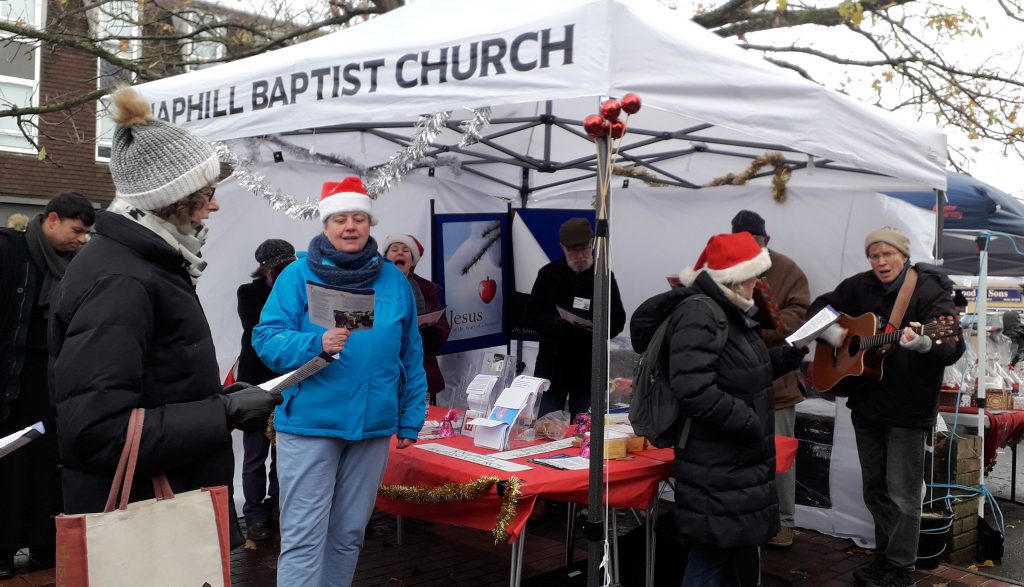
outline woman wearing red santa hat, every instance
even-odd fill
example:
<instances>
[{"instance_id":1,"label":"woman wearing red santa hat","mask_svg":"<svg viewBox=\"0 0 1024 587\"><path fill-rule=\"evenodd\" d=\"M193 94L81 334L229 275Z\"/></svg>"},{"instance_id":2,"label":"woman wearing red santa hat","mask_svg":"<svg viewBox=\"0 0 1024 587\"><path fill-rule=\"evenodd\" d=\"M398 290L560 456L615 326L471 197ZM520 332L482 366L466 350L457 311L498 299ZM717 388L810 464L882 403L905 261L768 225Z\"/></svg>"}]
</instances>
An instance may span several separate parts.
<instances>
[{"instance_id":1,"label":"woman wearing red santa hat","mask_svg":"<svg viewBox=\"0 0 1024 587\"><path fill-rule=\"evenodd\" d=\"M757 547L766 543L779 531L778 503L774 482L775 461L772 380L796 368L807 351L789 346L769 350L762 341L751 315L755 309L752 296L756 279L772 265L769 257L748 232L712 236L696 262L679 275L684 286L646 300L635 312L630 325L633 345L639 353L646 349L655 329L668 317L669 376L681 417L691 419L684 450L675 447L675 518L679 532L688 540L690 547L683 587L757 585ZM726 332L724 345L715 344L720 329ZM696 294L702 297L681 304Z\"/></svg>"},{"instance_id":2,"label":"woman wearing red santa hat","mask_svg":"<svg viewBox=\"0 0 1024 587\"><path fill-rule=\"evenodd\" d=\"M278 585L350 585L388 455L390 437L396 436L399 450L413 445L424 420L426 387L415 299L403 272L383 259L369 229L377 223L369 196L359 178L350 177L341 182L324 183L319 208L324 231L278 277L252 336L253 346L266 365L278 373L291 372L322 352L338 355L332 364L284 392L284 402L275 412L280 498L281 552L278 565ZM346 328L324 328L309 321L307 282L375 291L373 328L351 331Z\"/></svg>"},{"instance_id":3,"label":"woman wearing red santa hat","mask_svg":"<svg viewBox=\"0 0 1024 587\"><path fill-rule=\"evenodd\" d=\"M419 315L428 314L443 309L439 296L440 286L414 273L424 251L423 245L412 234L390 234L383 243L384 256L391 261L406 275L416 300L417 311ZM436 321L420 325L420 332L423 344L424 356L424 364L431 403L436 405L436 395L445 388L445 382L438 364L436 353L447 340L450 333L450 327L446 316L442 313Z\"/></svg>"}]
</instances>

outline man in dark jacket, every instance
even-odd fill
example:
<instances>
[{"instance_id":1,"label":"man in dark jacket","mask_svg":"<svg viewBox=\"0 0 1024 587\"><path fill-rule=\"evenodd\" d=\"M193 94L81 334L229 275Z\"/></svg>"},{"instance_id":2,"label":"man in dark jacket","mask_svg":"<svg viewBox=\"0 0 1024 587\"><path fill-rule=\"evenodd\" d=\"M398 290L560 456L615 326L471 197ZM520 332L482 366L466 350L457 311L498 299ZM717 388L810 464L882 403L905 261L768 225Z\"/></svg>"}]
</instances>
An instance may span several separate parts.
<instances>
[{"instance_id":1,"label":"man in dark jacket","mask_svg":"<svg viewBox=\"0 0 1024 587\"><path fill-rule=\"evenodd\" d=\"M952 283L938 268L918 262L914 267L918 280L901 324L888 326L890 330L903 329L899 344L887 357L881 380L865 382L850 395L847 404L851 410L863 481L863 498L875 524L876 554L872 562L854 571L854 579L872 586L902 587L913 583L911 572L916 561L922 503L921 496L924 479L925 440L936 420L940 387L944 368L957 360L965 348L959 336L953 341L934 340L907 327L956 315L952 299ZM832 291L817 298L808 310L811 316L826 305L852 316L872 312L883 322L889 318L898 294L911 268L909 238L894 228L886 227L870 233L865 240L865 250L872 269L845 279ZM820 336L834 346L840 345L847 333L835 323Z\"/></svg>"},{"instance_id":2,"label":"man in dark jacket","mask_svg":"<svg viewBox=\"0 0 1024 587\"><path fill-rule=\"evenodd\" d=\"M174 125L153 118L148 101L127 87L113 95L115 129L110 164L116 195L108 210L97 215L95 240L68 266L50 326L51 392L54 398L66 513L102 512L124 444L129 417L136 407L145 411L131 502L154 497L150 475L164 473L175 493L230 484L234 474L231 429L262 429L281 396L241 383L223 393L210 329L195 292L195 284L207 265L200 253L207 231L202 221L219 209L213 187L221 168L216 154L208 144ZM231 545L243 544L236 522L231 525ZM232 499L226 505L236 521Z\"/></svg>"},{"instance_id":3,"label":"man in dark jacket","mask_svg":"<svg viewBox=\"0 0 1024 587\"><path fill-rule=\"evenodd\" d=\"M772 265L763 275L754 292L755 300L761 299L763 319L761 335L769 349L786 345L785 339L802 325L806 319L806 311L810 303L809 285L805 274L792 259L767 247L770 237L767 233L764 220L758 213L748 210L740 210L732 220L732 233L749 232L762 248L768 251ZM775 434L795 438L796 405L803 400L798 373L794 370L773 381ZM781 530L768 544L775 546L787 547L792 545L795 505L796 473L794 465L787 471L776 475L776 485L778 492Z\"/></svg>"},{"instance_id":4,"label":"man in dark jacket","mask_svg":"<svg viewBox=\"0 0 1024 587\"><path fill-rule=\"evenodd\" d=\"M253 282L239 286L237 293L237 311L243 328L237 374L238 380L257 385L273 379L279 375L266 366L252 347L252 331L259 322L262 310L272 290L274 281L284 268L296 259L294 247L286 241L278 239L268 239L257 247L254 255L259 267L252 273ZM246 519L246 530L248 538L255 541L267 540L272 537L273 512L278 503L278 482L276 474L276 454L265 430L243 431L243 457L242 480L244 499L243 514ZM272 455L269 470L266 465L268 454Z\"/></svg>"},{"instance_id":5,"label":"man in dark jacket","mask_svg":"<svg viewBox=\"0 0 1024 587\"><path fill-rule=\"evenodd\" d=\"M426 317L444 308L440 300L440 286L414 273L425 249L420 241L410 234L395 233L387 236L382 247L385 257L391 261L406 275L415 298L417 307L417 313L420 317L419 331L423 344L424 370L426 374L430 403L436 406L437 394L445 388L445 381L437 360L437 353L447 340L450 334L450 326L444 311L434 320L430 322Z\"/></svg>"},{"instance_id":6,"label":"man in dark jacket","mask_svg":"<svg viewBox=\"0 0 1024 587\"><path fill-rule=\"evenodd\" d=\"M0 523L0 579L15 575L13 557L20 548L28 546L32 560L43 567L54 566L55 529L52 518L61 511L57 463L57 441L47 382L47 324L58 285L71 258L87 242L89 229L95 220L95 211L89 201L78 192L63 192L54 197L41 214L27 222L25 233L11 229L0 229L0 365L0 438L39 422L43 424L47 434L0 461Z\"/></svg>"},{"instance_id":7,"label":"man in dark jacket","mask_svg":"<svg viewBox=\"0 0 1024 587\"><path fill-rule=\"evenodd\" d=\"M564 256L544 266L537 275L526 310L529 326L542 335L534 375L551 381L550 389L542 395L539 415L565 409L567 396L571 416L587 412L591 404L591 356L593 334L591 330L573 324L559 316L561 312L567 312L591 321L594 313L591 306L594 284L593 255L593 233L589 222L583 218L570 218L559 227L559 239ZM625 314L615 277L611 274L610 321L609 335L612 339L621 332L625 324Z\"/></svg>"}]
</instances>

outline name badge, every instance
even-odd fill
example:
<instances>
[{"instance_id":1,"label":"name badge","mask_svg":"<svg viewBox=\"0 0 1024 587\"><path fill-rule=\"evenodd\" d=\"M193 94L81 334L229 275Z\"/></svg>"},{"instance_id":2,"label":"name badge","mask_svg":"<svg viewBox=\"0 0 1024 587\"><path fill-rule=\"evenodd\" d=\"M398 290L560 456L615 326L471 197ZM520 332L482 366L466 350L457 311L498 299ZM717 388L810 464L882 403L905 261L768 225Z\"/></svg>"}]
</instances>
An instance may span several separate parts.
<instances>
[{"instance_id":1,"label":"name badge","mask_svg":"<svg viewBox=\"0 0 1024 587\"><path fill-rule=\"evenodd\" d=\"M579 297L574 297L572 308L586 311L590 309L591 302L590 299L583 298Z\"/></svg>"}]
</instances>

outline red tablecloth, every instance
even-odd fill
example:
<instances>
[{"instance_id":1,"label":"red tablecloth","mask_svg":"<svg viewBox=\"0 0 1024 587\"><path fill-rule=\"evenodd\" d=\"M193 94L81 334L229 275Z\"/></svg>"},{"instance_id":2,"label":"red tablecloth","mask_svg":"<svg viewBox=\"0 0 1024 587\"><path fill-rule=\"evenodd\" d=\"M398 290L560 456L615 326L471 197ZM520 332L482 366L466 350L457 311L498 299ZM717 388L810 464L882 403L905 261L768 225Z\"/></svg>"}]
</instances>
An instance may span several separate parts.
<instances>
[{"instance_id":1,"label":"red tablecloth","mask_svg":"<svg viewBox=\"0 0 1024 587\"><path fill-rule=\"evenodd\" d=\"M511 461L532 466L530 470L510 473L412 447L398 451L393 444L382 484L433 487L448 483L463 483L484 476L496 476L503 480L513 476L520 478L522 495L518 502L516 516L507 529L513 541L520 534L538 498L586 503L588 498L588 471L564 471L528 463L526 458ZM608 461L606 471L609 482L608 504L619 508L645 508L651 502L660 481L671 476L673 448L636 452L633 459ZM377 508L393 514L487 530L494 528L501 500L494 490L474 500L441 504L419 505L382 497L377 498ZM797 440L790 438L776 437L777 470L787 470L794 462ZM474 447L472 438L458 436L448 439L421 442L439 442L455 448L485 454L496 452ZM432 408L431 418L440 419L441 412Z\"/></svg>"},{"instance_id":2,"label":"red tablecloth","mask_svg":"<svg viewBox=\"0 0 1024 587\"><path fill-rule=\"evenodd\" d=\"M984 448L984 455L986 471L991 471L995 464L998 447L1016 445L1024 436L1024 410L986 410L985 414L989 422L989 426L985 429ZM960 407L959 412L963 419L958 424L974 425L977 408L969 407ZM957 409L943 406L939 410L948 413L953 413Z\"/></svg>"}]
</instances>

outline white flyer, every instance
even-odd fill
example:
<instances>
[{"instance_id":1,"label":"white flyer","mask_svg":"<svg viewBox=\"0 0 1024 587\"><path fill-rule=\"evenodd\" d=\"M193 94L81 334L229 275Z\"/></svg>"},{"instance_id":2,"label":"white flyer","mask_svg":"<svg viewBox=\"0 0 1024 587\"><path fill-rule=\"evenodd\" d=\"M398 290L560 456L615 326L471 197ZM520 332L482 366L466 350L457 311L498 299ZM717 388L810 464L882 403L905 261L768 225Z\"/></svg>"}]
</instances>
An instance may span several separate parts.
<instances>
[{"instance_id":1,"label":"white flyer","mask_svg":"<svg viewBox=\"0 0 1024 587\"><path fill-rule=\"evenodd\" d=\"M359 289L339 287L308 281L306 282L310 322L329 329L345 327L352 331L373 328L375 295L373 289Z\"/></svg>"},{"instance_id":2,"label":"white flyer","mask_svg":"<svg viewBox=\"0 0 1024 587\"><path fill-rule=\"evenodd\" d=\"M495 458L455 448L438 443L414 444L413 446L416 448L447 456L461 460L508 472L516 472L533 469L532 467Z\"/></svg>"},{"instance_id":3,"label":"white flyer","mask_svg":"<svg viewBox=\"0 0 1024 587\"><path fill-rule=\"evenodd\" d=\"M840 314L829 305L823 308L806 322L795 332L786 338L786 342L798 347L804 347L815 338L819 334L839 319Z\"/></svg>"},{"instance_id":4,"label":"white flyer","mask_svg":"<svg viewBox=\"0 0 1024 587\"><path fill-rule=\"evenodd\" d=\"M489 457L494 459L509 460L546 453L571 447L574 440L573 437L552 441L518 449L490 454Z\"/></svg>"}]
</instances>

